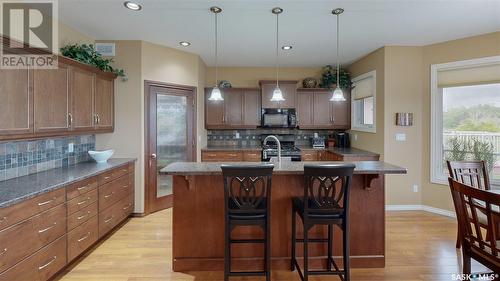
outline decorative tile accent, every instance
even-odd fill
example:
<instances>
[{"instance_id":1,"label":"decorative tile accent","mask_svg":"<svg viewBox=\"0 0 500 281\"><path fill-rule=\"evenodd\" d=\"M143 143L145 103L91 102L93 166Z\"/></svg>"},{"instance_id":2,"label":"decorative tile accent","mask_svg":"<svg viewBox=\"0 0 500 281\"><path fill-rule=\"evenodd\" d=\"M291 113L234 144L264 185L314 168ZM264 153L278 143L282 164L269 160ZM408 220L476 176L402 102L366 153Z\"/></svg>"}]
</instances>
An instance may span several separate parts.
<instances>
[{"instance_id":1,"label":"decorative tile accent","mask_svg":"<svg viewBox=\"0 0 500 281\"><path fill-rule=\"evenodd\" d=\"M76 136L37 140L32 140L8 142L0 142L0 181L31 174L50 169L64 167L91 160L87 152L95 149L95 135L84 135L82 136ZM74 152L68 152L68 144L74 143Z\"/></svg>"}]
</instances>

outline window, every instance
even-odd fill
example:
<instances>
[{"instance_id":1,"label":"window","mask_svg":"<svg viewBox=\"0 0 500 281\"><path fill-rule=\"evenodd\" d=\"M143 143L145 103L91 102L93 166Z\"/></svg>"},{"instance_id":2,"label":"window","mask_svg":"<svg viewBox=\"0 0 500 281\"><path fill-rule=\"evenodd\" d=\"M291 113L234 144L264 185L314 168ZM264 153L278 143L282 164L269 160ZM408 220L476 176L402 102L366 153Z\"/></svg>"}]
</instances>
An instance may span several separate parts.
<instances>
[{"instance_id":1,"label":"window","mask_svg":"<svg viewBox=\"0 0 500 281\"><path fill-rule=\"evenodd\" d=\"M353 79L352 102L352 130L376 133L376 128L375 118L376 110L376 71L371 71Z\"/></svg>"},{"instance_id":2,"label":"window","mask_svg":"<svg viewBox=\"0 0 500 281\"><path fill-rule=\"evenodd\" d=\"M446 166L446 160L460 161L465 160L485 160L487 165L492 185L500 185L500 56L480 59L449 63L431 66L431 90L432 100L431 109L432 113L431 130L431 182L447 184L448 172Z\"/></svg>"}]
</instances>

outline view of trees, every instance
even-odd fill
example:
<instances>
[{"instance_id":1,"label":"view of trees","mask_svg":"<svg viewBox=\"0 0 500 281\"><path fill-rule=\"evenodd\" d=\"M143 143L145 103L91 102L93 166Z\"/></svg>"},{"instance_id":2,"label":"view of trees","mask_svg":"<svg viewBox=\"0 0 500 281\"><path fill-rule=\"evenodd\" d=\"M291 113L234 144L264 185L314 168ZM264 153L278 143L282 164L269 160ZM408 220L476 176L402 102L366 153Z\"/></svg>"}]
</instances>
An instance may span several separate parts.
<instances>
[{"instance_id":1,"label":"view of trees","mask_svg":"<svg viewBox=\"0 0 500 281\"><path fill-rule=\"evenodd\" d=\"M443 130L460 131L472 131L495 132L500 132L500 107L492 105L476 105L471 107L460 107L452 108L447 111L443 112Z\"/></svg>"}]
</instances>

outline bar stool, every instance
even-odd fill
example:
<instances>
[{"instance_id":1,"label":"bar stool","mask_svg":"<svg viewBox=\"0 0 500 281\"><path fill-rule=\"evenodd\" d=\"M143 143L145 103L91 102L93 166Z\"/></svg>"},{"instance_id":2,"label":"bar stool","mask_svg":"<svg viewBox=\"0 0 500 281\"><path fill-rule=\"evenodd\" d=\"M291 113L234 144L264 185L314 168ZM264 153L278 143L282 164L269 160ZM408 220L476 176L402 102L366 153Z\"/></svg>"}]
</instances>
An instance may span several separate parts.
<instances>
[{"instance_id":1,"label":"bar stool","mask_svg":"<svg viewBox=\"0 0 500 281\"><path fill-rule=\"evenodd\" d=\"M262 165L221 165L224 180L225 224L225 248L224 271L224 280L228 281L230 276L266 276L266 281L270 281L270 218L271 196L271 185L272 175L274 164L264 164ZM259 271L235 272L231 271L231 243L260 243L264 244L264 271ZM253 226L262 227L266 236L262 239L231 239L231 233L234 228L240 226Z\"/></svg>"},{"instance_id":2,"label":"bar stool","mask_svg":"<svg viewBox=\"0 0 500 281\"><path fill-rule=\"evenodd\" d=\"M343 281L350 281L349 248L349 205L350 185L355 165L351 164L327 164L323 165L304 165L304 175L305 181L303 198L295 197L292 198L292 247L291 270L293 271L297 268L301 280L308 281L309 275L338 275ZM308 243L328 243L327 270L316 270L312 271L308 269ZM343 236L343 258L344 266L341 271L333 258L333 225L337 225L342 230ZM328 225L328 238L312 239L308 237L309 230L316 225ZM302 271L296 259L296 242L303 242L304 251L304 265ZM296 234L296 214L298 214L302 221L304 230L303 239L297 239ZM331 270L333 265L335 270Z\"/></svg>"}]
</instances>

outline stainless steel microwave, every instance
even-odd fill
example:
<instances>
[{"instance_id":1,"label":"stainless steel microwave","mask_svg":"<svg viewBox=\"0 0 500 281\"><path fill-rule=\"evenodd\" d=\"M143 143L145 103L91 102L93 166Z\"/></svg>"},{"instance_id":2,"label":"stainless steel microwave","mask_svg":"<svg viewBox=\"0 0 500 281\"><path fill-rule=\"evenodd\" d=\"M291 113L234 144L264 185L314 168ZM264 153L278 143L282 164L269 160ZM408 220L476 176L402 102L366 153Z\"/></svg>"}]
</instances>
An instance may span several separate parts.
<instances>
[{"instance_id":1,"label":"stainless steel microwave","mask_svg":"<svg viewBox=\"0 0 500 281\"><path fill-rule=\"evenodd\" d=\"M273 128L271 127L278 128L294 128L297 126L295 109L263 109L262 120L262 127Z\"/></svg>"}]
</instances>

